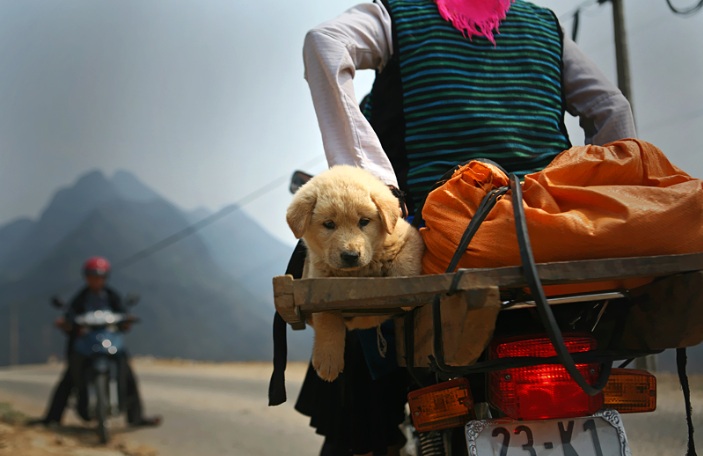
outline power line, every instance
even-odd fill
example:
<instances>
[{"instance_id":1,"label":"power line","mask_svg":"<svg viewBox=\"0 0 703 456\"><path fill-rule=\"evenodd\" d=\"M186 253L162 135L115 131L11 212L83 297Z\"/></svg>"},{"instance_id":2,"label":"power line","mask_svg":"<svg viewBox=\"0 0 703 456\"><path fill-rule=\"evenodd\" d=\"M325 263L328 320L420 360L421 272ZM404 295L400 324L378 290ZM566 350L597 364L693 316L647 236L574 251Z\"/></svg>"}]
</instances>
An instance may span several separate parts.
<instances>
[{"instance_id":1,"label":"power line","mask_svg":"<svg viewBox=\"0 0 703 456\"><path fill-rule=\"evenodd\" d=\"M218 212L193 223L171 235L166 237L135 253L126 258L113 263L113 270L127 267L174 244L183 239L195 233L205 227L212 224L248 204L254 201L290 179L290 174L288 174L274 179L248 194L226 208ZM324 161L324 155L310 160L301 165L301 169L312 167ZM74 288L79 284L77 280L54 287L59 290L68 290L70 286ZM0 295L13 285L12 283L4 283L0 289ZM22 299L25 300L31 300L40 299L43 295L36 294Z\"/></svg>"},{"instance_id":2,"label":"power line","mask_svg":"<svg viewBox=\"0 0 703 456\"><path fill-rule=\"evenodd\" d=\"M561 15L559 18L560 21L563 21L569 18L574 17L584 8L600 2L600 0L585 0L568 12Z\"/></svg>"},{"instance_id":3,"label":"power line","mask_svg":"<svg viewBox=\"0 0 703 456\"><path fill-rule=\"evenodd\" d=\"M290 179L290 174L273 179L221 211L206 217L155 243L139 251L124 259L114 263L114 269L118 269L127 267L166 248L240 209L242 207L254 201ZM301 165L303 169L319 164L325 157L317 157Z\"/></svg>"},{"instance_id":4,"label":"power line","mask_svg":"<svg viewBox=\"0 0 703 456\"><path fill-rule=\"evenodd\" d=\"M559 16L559 21L564 22L568 20L573 20L572 36L572 40L576 42L576 39L580 23L580 15L583 9L594 4L603 4L612 0L584 0L570 11ZM692 16L703 9L703 0L698 0L697 3L687 8L680 8L673 5L672 0L666 0L667 5L674 14L682 16Z\"/></svg>"},{"instance_id":5,"label":"power line","mask_svg":"<svg viewBox=\"0 0 703 456\"><path fill-rule=\"evenodd\" d=\"M703 9L703 0L700 0L695 4L689 8L683 9L678 8L673 5L671 0L665 0L669 8L673 13L678 15L687 16L692 15Z\"/></svg>"},{"instance_id":6,"label":"power line","mask_svg":"<svg viewBox=\"0 0 703 456\"><path fill-rule=\"evenodd\" d=\"M581 13L582 9L583 9L597 3L603 3L605 0L585 0L569 12L561 15L559 18L559 22L562 22L569 17L573 19L572 31L571 36L572 41L576 42L579 29Z\"/></svg>"}]
</instances>

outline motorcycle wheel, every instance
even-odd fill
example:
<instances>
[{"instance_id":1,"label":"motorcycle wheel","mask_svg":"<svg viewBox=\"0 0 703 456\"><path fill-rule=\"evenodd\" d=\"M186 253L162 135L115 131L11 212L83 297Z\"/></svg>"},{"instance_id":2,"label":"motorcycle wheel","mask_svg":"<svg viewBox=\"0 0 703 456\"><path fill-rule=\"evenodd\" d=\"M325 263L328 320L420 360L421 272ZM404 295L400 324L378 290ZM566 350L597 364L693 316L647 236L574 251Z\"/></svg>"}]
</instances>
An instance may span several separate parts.
<instances>
[{"instance_id":1,"label":"motorcycle wheel","mask_svg":"<svg viewBox=\"0 0 703 456\"><path fill-rule=\"evenodd\" d=\"M109 439L109 432L107 426L108 409L109 405L108 396L108 378L106 374L102 373L95 377L96 409L97 430L100 442L103 444L107 443Z\"/></svg>"}]
</instances>

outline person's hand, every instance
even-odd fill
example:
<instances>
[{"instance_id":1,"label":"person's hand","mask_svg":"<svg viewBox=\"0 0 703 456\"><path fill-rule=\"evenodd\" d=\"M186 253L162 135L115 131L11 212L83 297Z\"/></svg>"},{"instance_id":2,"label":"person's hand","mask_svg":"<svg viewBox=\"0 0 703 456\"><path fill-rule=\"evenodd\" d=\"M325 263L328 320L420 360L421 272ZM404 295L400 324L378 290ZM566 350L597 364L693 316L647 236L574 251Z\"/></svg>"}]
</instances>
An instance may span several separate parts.
<instances>
[{"instance_id":1,"label":"person's hand","mask_svg":"<svg viewBox=\"0 0 703 456\"><path fill-rule=\"evenodd\" d=\"M59 317L54 321L54 325L58 328L65 332L69 332L70 331L72 326L71 323L66 321L64 317Z\"/></svg>"},{"instance_id":2,"label":"person's hand","mask_svg":"<svg viewBox=\"0 0 703 456\"><path fill-rule=\"evenodd\" d=\"M55 308L59 308L59 309L63 307L63 303L57 296L53 296L51 299L51 303Z\"/></svg>"},{"instance_id":3,"label":"person's hand","mask_svg":"<svg viewBox=\"0 0 703 456\"><path fill-rule=\"evenodd\" d=\"M120 331L127 332L132 329L131 328L133 324L137 321L136 317L130 315L124 321L120 322L119 327Z\"/></svg>"},{"instance_id":4,"label":"person's hand","mask_svg":"<svg viewBox=\"0 0 703 456\"><path fill-rule=\"evenodd\" d=\"M119 327L120 331L125 332L131 331L132 323L131 321L124 321L119 324Z\"/></svg>"}]
</instances>

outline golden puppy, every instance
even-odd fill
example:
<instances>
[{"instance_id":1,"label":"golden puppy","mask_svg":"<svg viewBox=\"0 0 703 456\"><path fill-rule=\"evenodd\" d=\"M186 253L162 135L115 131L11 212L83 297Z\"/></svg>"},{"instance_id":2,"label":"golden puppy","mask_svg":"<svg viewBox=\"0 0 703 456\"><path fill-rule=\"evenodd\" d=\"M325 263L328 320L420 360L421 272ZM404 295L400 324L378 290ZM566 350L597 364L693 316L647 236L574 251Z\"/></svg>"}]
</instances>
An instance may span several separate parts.
<instances>
[{"instance_id":1,"label":"golden puppy","mask_svg":"<svg viewBox=\"0 0 703 456\"><path fill-rule=\"evenodd\" d=\"M399 202L384 183L364 169L346 165L339 165L331 168L312 178L297 191L287 211L287 221L296 238L302 239L307 248L307 255L302 277L361 277L408 276L420 274L424 245L419 232L400 216ZM315 331L312 358L313 366L320 377L328 382L336 379L344 367L344 349L346 329L372 328L381 324L388 316L369 316L345 318L338 312L319 312L312 315L312 325Z\"/></svg>"}]
</instances>

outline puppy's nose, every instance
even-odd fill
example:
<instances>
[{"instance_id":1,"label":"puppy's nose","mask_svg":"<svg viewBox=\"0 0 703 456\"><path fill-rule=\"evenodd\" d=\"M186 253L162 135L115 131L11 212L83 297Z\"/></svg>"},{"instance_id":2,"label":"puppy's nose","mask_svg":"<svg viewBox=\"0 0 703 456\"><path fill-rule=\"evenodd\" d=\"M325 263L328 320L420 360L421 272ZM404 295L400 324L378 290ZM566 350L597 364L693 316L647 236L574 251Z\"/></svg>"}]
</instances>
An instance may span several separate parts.
<instances>
[{"instance_id":1,"label":"puppy's nose","mask_svg":"<svg viewBox=\"0 0 703 456\"><path fill-rule=\"evenodd\" d=\"M359 252L347 251L341 252L341 259L344 265L350 267L358 265L359 260L360 256Z\"/></svg>"}]
</instances>

